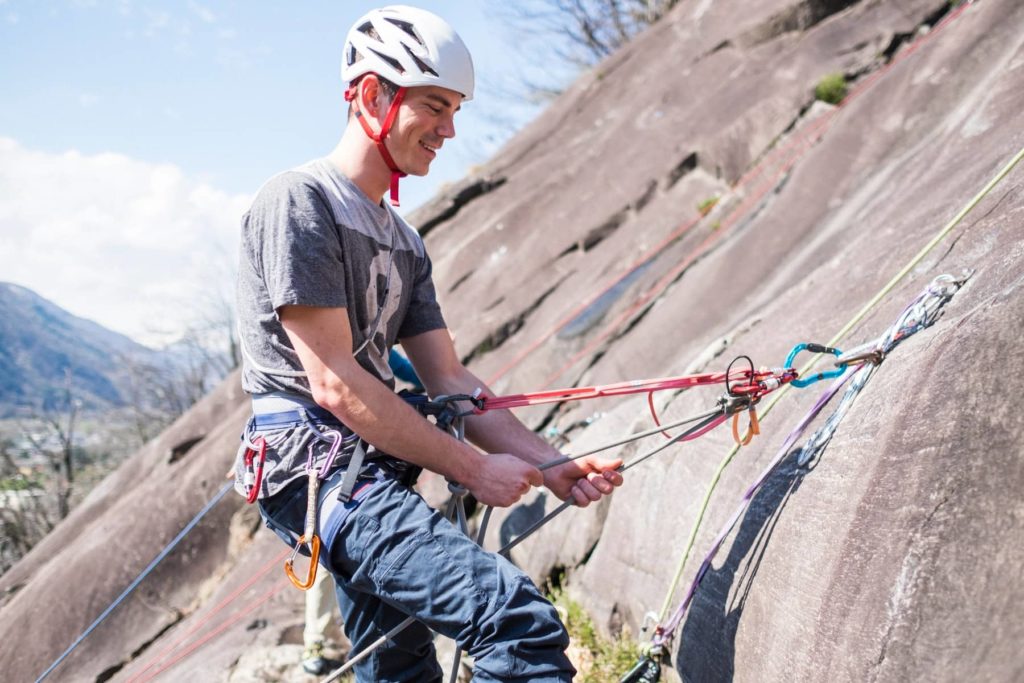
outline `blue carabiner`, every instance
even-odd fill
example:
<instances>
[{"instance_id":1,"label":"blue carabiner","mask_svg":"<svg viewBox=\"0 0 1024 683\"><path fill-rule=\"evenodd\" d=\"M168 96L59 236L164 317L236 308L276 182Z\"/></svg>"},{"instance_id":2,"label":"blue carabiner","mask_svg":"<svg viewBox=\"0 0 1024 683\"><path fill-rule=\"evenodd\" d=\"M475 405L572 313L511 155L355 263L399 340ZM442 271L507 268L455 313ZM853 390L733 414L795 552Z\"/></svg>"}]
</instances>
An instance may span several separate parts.
<instances>
[{"instance_id":1,"label":"blue carabiner","mask_svg":"<svg viewBox=\"0 0 1024 683\"><path fill-rule=\"evenodd\" d=\"M785 368L794 368L793 363L799 352L806 350L818 354L831 354L837 357L841 356L843 352L838 349L813 343L802 343L795 346L788 355L784 365ZM810 376L793 380L790 382L794 387L803 388L822 380L835 378L841 376L846 370L846 366L842 365L834 370L819 372Z\"/></svg>"}]
</instances>

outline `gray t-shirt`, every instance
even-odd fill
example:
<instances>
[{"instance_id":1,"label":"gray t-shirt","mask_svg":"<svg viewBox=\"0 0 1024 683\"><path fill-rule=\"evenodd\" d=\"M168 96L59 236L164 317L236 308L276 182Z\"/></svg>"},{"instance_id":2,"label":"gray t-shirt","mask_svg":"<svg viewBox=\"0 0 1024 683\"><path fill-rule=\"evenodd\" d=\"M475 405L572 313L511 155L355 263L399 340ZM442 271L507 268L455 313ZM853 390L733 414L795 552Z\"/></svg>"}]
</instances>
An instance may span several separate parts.
<instances>
[{"instance_id":1,"label":"gray t-shirt","mask_svg":"<svg viewBox=\"0 0 1024 683\"><path fill-rule=\"evenodd\" d=\"M286 392L311 402L313 396L297 356L277 315L280 306L346 307L358 363L392 389L395 381L388 363L389 350L399 339L445 327L431 277L432 266L420 236L389 206L374 203L326 159L319 159L272 178L261 188L242 222L237 298L240 340L243 352L242 386L248 393ZM271 496L303 475L310 442L321 452L326 448L303 427L275 435L268 450L260 497ZM236 488L243 493L244 446L236 464Z\"/></svg>"},{"instance_id":2,"label":"gray t-shirt","mask_svg":"<svg viewBox=\"0 0 1024 683\"><path fill-rule=\"evenodd\" d=\"M294 373L303 369L276 312L283 305L346 307L353 338L353 352L361 348L356 357L361 366L393 389L394 377L388 363L389 350L398 339L445 327L431 278L432 266L420 236L389 206L374 203L326 159L319 159L270 179L259 191L248 213L243 217L237 299L241 343L244 349L242 380L244 391L255 394L273 391L285 391L312 398L306 378L274 374L267 369Z\"/></svg>"}]
</instances>

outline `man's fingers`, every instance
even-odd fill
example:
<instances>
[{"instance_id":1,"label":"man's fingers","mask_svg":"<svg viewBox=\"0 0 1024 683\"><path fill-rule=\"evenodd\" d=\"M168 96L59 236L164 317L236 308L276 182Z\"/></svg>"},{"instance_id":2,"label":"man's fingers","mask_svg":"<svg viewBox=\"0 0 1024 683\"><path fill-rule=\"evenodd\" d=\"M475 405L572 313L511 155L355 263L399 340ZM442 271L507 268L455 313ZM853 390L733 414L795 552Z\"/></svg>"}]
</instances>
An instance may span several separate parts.
<instances>
[{"instance_id":1,"label":"man's fingers","mask_svg":"<svg viewBox=\"0 0 1024 683\"><path fill-rule=\"evenodd\" d=\"M528 480L530 486L539 487L544 484L544 478L543 474L540 470L532 467L529 473Z\"/></svg>"},{"instance_id":2,"label":"man's fingers","mask_svg":"<svg viewBox=\"0 0 1024 683\"><path fill-rule=\"evenodd\" d=\"M589 501L598 501L602 496L601 491L595 487L595 486L589 479L581 479L577 481L576 486Z\"/></svg>"},{"instance_id":3,"label":"man's fingers","mask_svg":"<svg viewBox=\"0 0 1024 683\"><path fill-rule=\"evenodd\" d=\"M620 472L613 470L607 470L602 473L603 478L607 481L614 487L621 486L624 480L622 475Z\"/></svg>"},{"instance_id":4,"label":"man's fingers","mask_svg":"<svg viewBox=\"0 0 1024 683\"><path fill-rule=\"evenodd\" d=\"M597 473L593 473L587 476L587 479L596 490L603 494L609 494L613 491L614 487L602 474Z\"/></svg>"},{"instance_id":5,"label":"man's fingers","mask_svg":"<svg viewBox=\"0 0 1024 683\"><path fill-rule=\"evenodd\" d=\"M577 506L583 508L588 506L591 501L582 490L578 483L571 488L570 492Z\"/></svg>"},{"instance_id":6,"label":"man's fingers","mask_svg":"<svg viewBox=\"0 0 1024 683\"><path fill-rule=\"evenodd\" d=\"M603 459L599 461L598 469L604 471L614 470L620 467L623 463L623 458L615 458L613 459Z\"/></svg>"}]
</instances>

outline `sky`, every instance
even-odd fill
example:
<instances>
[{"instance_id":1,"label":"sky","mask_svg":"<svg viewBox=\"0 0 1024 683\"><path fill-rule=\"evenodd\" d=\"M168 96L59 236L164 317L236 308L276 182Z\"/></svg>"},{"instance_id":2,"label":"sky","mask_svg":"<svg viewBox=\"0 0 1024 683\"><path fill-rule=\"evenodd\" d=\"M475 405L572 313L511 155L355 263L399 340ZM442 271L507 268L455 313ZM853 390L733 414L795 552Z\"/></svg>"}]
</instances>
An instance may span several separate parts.
<instances>
[{"instance_id":1,"label":"sky","mask_svg":"<svg viewBox=\"0 0 1024 683\"><path fill-rule=\"evenodd\" d=\"M168 343L232 298L239 220L259 186L272 175L330 152L344 129L346 108L339 73L344 35L359 16L382 3L311 0L292 2L106 0L0 0L0 281L24 285L71 312L154 346ZM523 37L498 17L491 2L418 1L416 5L440 14L456 28L474 56L478 92L456 117L456 138L445 145L427 177L402 180L402 213L407 213L490 156L539 110L512 94L519 82Z\"/></svg>"}]
</instances>

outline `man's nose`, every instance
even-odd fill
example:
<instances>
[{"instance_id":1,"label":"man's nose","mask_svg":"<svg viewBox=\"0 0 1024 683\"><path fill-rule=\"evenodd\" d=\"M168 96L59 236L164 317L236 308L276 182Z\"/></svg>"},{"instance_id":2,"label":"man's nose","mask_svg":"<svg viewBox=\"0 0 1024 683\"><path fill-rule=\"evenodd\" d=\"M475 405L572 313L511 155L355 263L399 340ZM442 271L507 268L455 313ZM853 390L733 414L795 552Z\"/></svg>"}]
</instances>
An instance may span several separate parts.
<instances>
[{"instance_id":1,"label":"man's nose","mask_svg":"<svg viewBox=\"0 0 1024 683\"><path fill-rule=\"evenodd\" d=\"M436 133L443 138L454 138L456 133L454 123L454 116L448 116L440 122L436 129Z\"/></svg>"}]
</instances>

